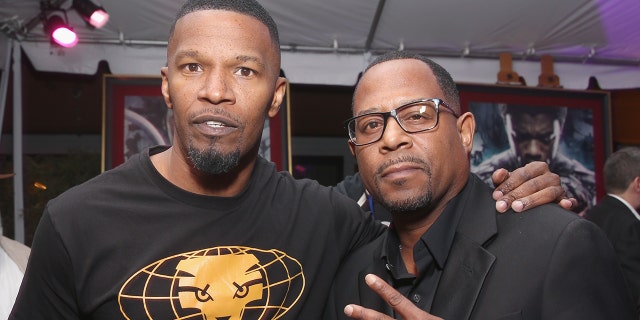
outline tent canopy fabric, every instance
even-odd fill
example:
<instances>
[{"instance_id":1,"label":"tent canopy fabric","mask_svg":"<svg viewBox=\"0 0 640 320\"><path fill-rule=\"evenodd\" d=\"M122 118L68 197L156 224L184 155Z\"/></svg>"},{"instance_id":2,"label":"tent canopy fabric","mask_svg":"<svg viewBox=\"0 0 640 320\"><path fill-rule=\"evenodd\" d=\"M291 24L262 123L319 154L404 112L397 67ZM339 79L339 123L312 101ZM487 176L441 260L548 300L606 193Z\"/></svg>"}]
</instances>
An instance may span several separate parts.
<instances>
[{"instance_id":1,"label":"tent canopy fabric","mask_svg":"<svg viewBox=\"0 0 640 320\"><path fill-rule=\"evenodd\" d=\"M322 0L259 0L272 15L278 25L283 53L283 69L292 83L353 85L359 72L378 54L397 49L420 52L433 58L451 72L455 80L460 82L495 83L500 66L497 56L504 51L513 55L513 70L523 76L529 85L536 85L541 71L540 56L551 55L555 61L554 70L565 88L585 89L590 76L595 76L603 88L640 88L640 0L518 0L514 1L498 0L473 1L469 0L428 1L412 0ZM109 12L111 19L103 29L91 30L74 10L67 11L68 19L80 36L80 42L75 48L63 49L51 46L42 29L39 0L0 0L0 30L5 34L1 39L15 38L37 70L89 74L95 73L98 61L107 60L113 73L159 75L159 69L165 62L166 39L174 16L183 2L172 0L102 0L101 5ZM50 0L61 3L61 8L71 8L71 0ZM0 50L0 63L3 56L5 50Z\"/></svg>"}]
</instances>

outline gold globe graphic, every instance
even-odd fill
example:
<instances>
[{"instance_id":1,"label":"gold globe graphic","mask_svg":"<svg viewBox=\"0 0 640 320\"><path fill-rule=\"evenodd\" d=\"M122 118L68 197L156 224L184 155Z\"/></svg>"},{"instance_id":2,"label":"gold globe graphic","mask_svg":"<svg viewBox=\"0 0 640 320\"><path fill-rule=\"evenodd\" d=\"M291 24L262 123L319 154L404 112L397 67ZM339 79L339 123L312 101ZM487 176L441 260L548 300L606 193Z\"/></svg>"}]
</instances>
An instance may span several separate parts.
<instances>
[{"instance_id":1,"label":"gold globe graphic","mask_svg":"<svg viewBox=\"0 0 640 320\"><path fill-rule=\"evenodd\" d=\"M171 256L153 263L143 268L130 277L121 288L118 299L122 313L126 319L167 319L171 316L175 319L243 320L248 319L279 319L297 303L305 287L305 279L301 264L295 259L278 250L265 250L247 247L229 246L210 248Z\"/></svg>"}]
</instances>

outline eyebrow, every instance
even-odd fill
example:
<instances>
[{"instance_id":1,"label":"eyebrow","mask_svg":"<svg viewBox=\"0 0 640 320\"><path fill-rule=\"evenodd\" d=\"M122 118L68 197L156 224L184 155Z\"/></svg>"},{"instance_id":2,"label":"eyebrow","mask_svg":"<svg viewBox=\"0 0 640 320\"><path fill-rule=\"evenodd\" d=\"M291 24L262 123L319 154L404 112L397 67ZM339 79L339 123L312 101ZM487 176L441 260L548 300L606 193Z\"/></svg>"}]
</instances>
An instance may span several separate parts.
<instances>
[{"instance_id":1,"label":"eyebrow","mask_svg":"<svg viewBox=\"0 0 640 320\"><path fill-rule=\"evenodd\" d=\"M190 50L192 49L189 50L181 51L177 53L176 52L175 58L176 60L187 57L190 58L195 58L200 56L200 53L196 50Z\"/></svg>"},{"instance_id":2,"label":"eyebrow","mask_svg":"<svg viewBox=\"0 0 640 320\"><path fill-rule=\"evenodd\" d=\"M257 64L262 68L265 68L265 64L262 60L257 57L248 55L240 55L236 57L236 60L243 62L253 62Z\"/></svg>"},{"instance_id":3,"label":"eyebrow","mask_svg":"<svg viewBox=\"0 0 640 320\"><path fill-rule=\"evenodd\" d=\"M257 64L262 68L266 67L263 61L257 57L248 55L239 55L234 58L238 61L243 62L253 62ZM196 50L190 49L188 50L178 52L175 56L176 60L183 58L197 58L201 56L200 52Z\"/></svg>"},{"instance_id":4,"label":"eyebrow","mask_svg":"<svg viewBox=\"0 0 640 320\"><path fill-rule=\"evenodd\" d=\"M373 113L380 113L380 107L372 107L361 111L354 115L354 116L358 116Z\"/></svg>"},{"instance_id":5,"label":"eyebrow","mask_svg":"<svg viewBox=\"0 0 640 320\"><path fill-rule=\"evenodd\" d=\"M379 104L378 106L374 106L367 109L363 110L354 116L358 116L371 113L384 113L384 111L381 111L381 107ZM405 105L422 100L426 99L428 98L414 98L416 99L411 99L403 100L396 106L394 106L392 110Z\"/></svg>"}]
</instances>

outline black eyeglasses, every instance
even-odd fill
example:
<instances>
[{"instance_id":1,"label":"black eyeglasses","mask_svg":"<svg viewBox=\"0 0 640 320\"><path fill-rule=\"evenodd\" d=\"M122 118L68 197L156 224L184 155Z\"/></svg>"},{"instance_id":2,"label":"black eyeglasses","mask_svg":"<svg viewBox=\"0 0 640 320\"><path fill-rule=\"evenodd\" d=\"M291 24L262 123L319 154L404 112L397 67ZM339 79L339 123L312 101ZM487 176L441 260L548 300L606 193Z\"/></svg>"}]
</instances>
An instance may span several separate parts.
<instances>
[{"instance_id":1,"label":"black eyeglasses","mask_svg":"<svg viewBox=\"0 0 640 320\"><path fill-rule=\"evenodd\" d=\"M348 119L344 124L348 132L350 141L357 146L361 146L370 144L379 141L383 135L386 127L388 118L393 117L404 131L408 133L415 133L430 130L437 126L439 117L439 107L441 106L457 118L459 115L441 99L432 98L430 99L422 99L410 102L388 112L380 112L364 114Z\"/></svg>"}]
</instances>

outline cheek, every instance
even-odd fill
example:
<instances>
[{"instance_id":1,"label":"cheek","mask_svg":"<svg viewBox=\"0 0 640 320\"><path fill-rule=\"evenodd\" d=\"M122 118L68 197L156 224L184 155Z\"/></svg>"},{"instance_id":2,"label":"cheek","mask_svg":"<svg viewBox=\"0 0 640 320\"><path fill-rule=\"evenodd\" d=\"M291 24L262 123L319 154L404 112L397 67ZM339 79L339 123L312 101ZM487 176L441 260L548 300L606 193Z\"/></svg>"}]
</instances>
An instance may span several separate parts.
<instances>
[{"instance_id":1,"label":"cheek","mask_svg":"<svg viewBox=\"0 0 640 320\"><path fill-rule=\"evenodd\" d=\"M263 132L265 126L266 114L266 110L258 110L253 109L241 111L245 114L241 117L244 122L244 131L246 136L255 138L259 139Z\"/></svg>"},{"instance_id":2,"label":"cheek","mask_svg":"<svg viewBox=\"0 0 640 320\"><path fill-rule=\"evenodd\" d=\"M379 165L383 163L384 158L378 158L377 155L372 152L361 147L356 147L356 157L358 169L363 177L373 177Z\"/></svg>"},{"instance_id":3,"label":"cheek","mask_svg":"<svg viewBox=\"0 0 640 320\"><path fill-rule=\"evenodd\" d=\"M169 89L171 99L174 109L186 109L189 104L189 100L195 98L197 93L195 89L194 90L195 85L186 81L176 80L170 82Z\"/></svg>"}]
</instances>

